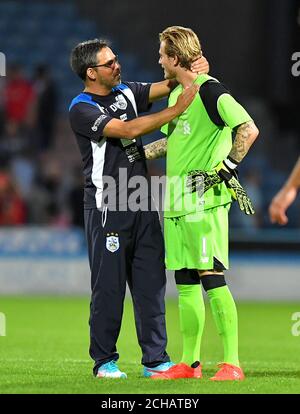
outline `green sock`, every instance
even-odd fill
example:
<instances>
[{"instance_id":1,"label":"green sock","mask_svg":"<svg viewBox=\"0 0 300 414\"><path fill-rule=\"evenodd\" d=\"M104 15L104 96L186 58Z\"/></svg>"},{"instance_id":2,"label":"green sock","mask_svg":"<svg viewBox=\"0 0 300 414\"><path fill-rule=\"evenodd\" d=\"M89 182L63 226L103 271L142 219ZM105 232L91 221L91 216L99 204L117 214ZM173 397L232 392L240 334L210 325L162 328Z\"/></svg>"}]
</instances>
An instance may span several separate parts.
<instances>
[{"instance_id":1,"label":"green sock","mask_svg":"<svg viewBox=\"0 0 300 414\"><path fill-rule=\"evenodd\" d=\"M236 306L228 286L224 286L208 290L207 293L210 300L210 304L212 311L213 317L217 327L219 335L220 335L223 343L224 353L224 362L239 366L238 347L238 322Z\"/></svg>"},{"instance_id":2,"label":"green sock","mask_svg":"<svg viewBox=\"0 0 300 414\"><path fill-rule=\"evenodd\" d=\"M179 313L180 327L183 339L183 350L181 362L182 362L190 366L192 364L196 361L200 361L200 351L201 341L205 320L205 309L201 286L200 285L176 285L179 293Z\"/></svg>"}]
</instances>

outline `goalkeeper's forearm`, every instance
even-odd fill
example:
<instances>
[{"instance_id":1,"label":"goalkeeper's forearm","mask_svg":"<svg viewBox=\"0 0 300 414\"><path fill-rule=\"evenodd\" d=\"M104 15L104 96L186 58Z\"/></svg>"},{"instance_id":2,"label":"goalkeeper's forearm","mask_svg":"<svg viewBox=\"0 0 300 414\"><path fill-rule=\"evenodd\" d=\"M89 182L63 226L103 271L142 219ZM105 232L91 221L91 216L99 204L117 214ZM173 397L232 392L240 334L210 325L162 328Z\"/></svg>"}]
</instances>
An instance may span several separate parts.
<instances>
[{"instance_id":1,"label":"goalkeeper's forearm","mask_svg":"<svg viewBox=\"0 0 300 414\"><path fill-rule=\"evenodd\" d=\"M167 148L167 140L168 139L165 138L161 139L151 143L144 146L145 155L146 159L150 160L158 158L165 157L166 156Z\"/></svg>"},{"instance_id":2,"label":"goalkeeper's forearm","mask_svg":"<svg viewBox=\"0 0 300 414\"><path fill-rule=\"evenodd\" d=\"M224 161L229 168L234 169L243 159L256 139L259 133L259 131L252 119L251 121L244 123L239 126L237 130L235 139L231 150L228 156L228 159Z\"/></svg>"}]
</instances>

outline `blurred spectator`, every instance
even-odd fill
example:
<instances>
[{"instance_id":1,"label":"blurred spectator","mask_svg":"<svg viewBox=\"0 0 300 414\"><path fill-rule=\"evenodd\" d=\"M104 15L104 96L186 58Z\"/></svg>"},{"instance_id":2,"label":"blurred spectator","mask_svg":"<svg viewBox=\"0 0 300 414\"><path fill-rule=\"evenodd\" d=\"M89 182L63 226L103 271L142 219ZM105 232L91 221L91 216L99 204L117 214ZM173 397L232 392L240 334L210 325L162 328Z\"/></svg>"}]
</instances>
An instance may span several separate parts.
<instances>
[{"instance_id":1,"label":"blurred spectator","mask_svg":"<svg viewBox=\"0 0 300 414\"><path fill-rule=\"evenodd\" d=\"M70 218L67 211L64 208L60 208L56 202L54 201L53 201L48 204L47 208L48 220L48 224L53 227L64 228L66 228L70 226Z\"/></svg>"},{"instance_id":2,"label":"blurred spectator","mask_svg":"<svg viewBox=\"0 0 300 414\"><path fill-rule=\"evenodd\" d=\"M272 223L277 223L281 225L286 225L289 220L286 211L295 200L297 196L300 186L300 156L295 166L290 174L288 178L280 190L275 196L272 201L269 207L269 216Z\"/></svg>"},{"instance_id":3,"label":"blurred spectator","mask_svg":"<svg viewBox=\"0 0 300 414\"><path fill-rule=\"evenodd\" d=\"M30 142L29 144L28 136L24 130L24 129L20 128L17 122L12 120L8 120L4 126L4 131L2 137L0 141L0 161L7 161L23 152L24 150L28 149Z\"/></svg>"},{"instance_id":4,"label":"blurred spectator","mask_svg":"<svg viewBox=\"0 0 300 414\"><path fill-rule=\"evenodd\" d=\"M53 134L55 125L57 104L58 104L57 97L57 91L54 82L51 77L47 65L39 65L36 69L34 80L34 88L37 95L37 121L38 147L42 150L47 150L52 146L53 140Z\"/></svg>"},{"instance_id":5,"label":"blurred spectator","mask_svg":"<svg viewBox=\"0 0 300 414\"><path fill-rule=\"evenodd\" d=\"M4 127L5 122L4 105L4 94L5 78L0 76L0 136L2 135Z\"/></svg>"},{"instance_id":6,"label":"blurred spectator","mask_svg":"<svg viewBox=\"0 0 300 414\"><path fill-rule=\"evenodd\" d=\"M70 189L65 187L68 174L64 172L64 167L61 161L56 158L55 153L48 152L41 155L37 164L35 178L29 196L30 201L29 208L29 222L42 225L43 224L48 224L52 226L67 227L70 225L70 214L67 207L66 199Z\"/></svg>"},{"instance_id":7,"label":"blurred spectator","mask_svg":"<svg viewBox=\"0 0 300 414\"><path fill-rule=\"evenodd\" d=\"M10 170L15 181L20 191L21 195L27 202L31 202L30 198L30 194L32 189L36 173L36 164L29 154L23 153L13 158L10 164Z\"/></svg>"},{"instance_id":8,"label":"blurred spectator","mask_svg":"<svg viewBox=\"0 0 300 414\"><path fill-rule=\"evenodd\" d=\"M29 195L30 201L28 204L28 221L33 224L40 225L44 225L48 223L49 216L47 211L47 207L51 202L51 196L44 186L40 175L36 175L32 185L31 190Z\"/></svg>"},{"instance_id":9,"label":"blurred spectator","mask_svg":"<svg viewBox=\"0 0 300 414\"><path fill-rule=\"evenodd\" d=\"M0 226L8 226L21 225L26 222L26 207L24 202L18 192L9 174L5 172L1 172L0 175Z\"/></svg>"},{"instance_id":10,"label":"blurred spectator","mask_svg":"<svg viewBox=\"0 0 300 414\"><path fill-rule=\"evenodd\" d=\"M9 67L7 74L7 82L3 89L4 97L4 112L6 120L15 123L18 128L23 126L30 127L34 127L35 117L35 93L31 84L23 75L20 67L17 63Z\"/></svg>"}]
</instances>

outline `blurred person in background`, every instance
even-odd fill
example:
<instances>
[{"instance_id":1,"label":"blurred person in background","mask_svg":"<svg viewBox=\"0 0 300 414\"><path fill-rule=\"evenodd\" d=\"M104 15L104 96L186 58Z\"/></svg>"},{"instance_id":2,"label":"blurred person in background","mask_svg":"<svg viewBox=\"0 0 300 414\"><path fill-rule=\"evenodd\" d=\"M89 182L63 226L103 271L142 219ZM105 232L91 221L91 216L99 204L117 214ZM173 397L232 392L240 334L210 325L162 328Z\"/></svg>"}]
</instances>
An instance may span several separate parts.
<instances>
[{"instance_id":1,"label":"blurred person in background","mask_svg":"<svg viewBox=\"0 0 300 414\"><path fill-rule=\"evenodd\" d=\"M13 226L22 225L26 223L26 206L19 193L9 173L2 171L0 174L0 226Z\"/></svg>"},{"instance_id":2,"label":"blurred person in background","mask_svg":"<svg viewBox=\"0 0 300 414\"><path fill-rule=\"evenodd\" d=\"M299 158L286 182L280 190L274 197L271 202L269 208L269 216L272 223L277 223L281 225L286 225L288 222L288 218L286 214L287 209L295 200L300 187L300 158Z\"/></svg>"},{"instance_id":3,"label":"blurred person in background","mask_svg":"<svg viewBox=\"0 0 300 414\"><path fill-rule=\"evenodd\" d=\"M0 140L4 129L5 122L4 103L4 95L5 77L0 77Z\"/></svg>"},{"instance_id":4,"label":"blurred person in background","mask_svg":"<svg viewBox=\"0 0 300 414\"><path fill-rule=\"evenodd\" d=\"M17 120L8 119L4 125L4 130L2 136L0 140L0 158L6 161L10 160L19 155L25 151L29 149L31 143L28 135L24 128L21 128L19 123L15 121Z\"/></svg>"},{"instance_id":5,"label":"blurred person in background","mask_svg":"<svg viewBox=\"0 0 300 414\"><path fill-rule=\"evenodd\" d=\"M67 211L59 206L56 200L51 200L46 207L47 220L47 224L51 227L60 228L69 228L71 223L70 222L70 218Z\"/></svg>"},{"instance_id":6,"label":"blurred person in background","mask_svg":"<svg viewBox=\"0 0 300 414\"><path fill-rule=\"evenodd\" d=\"M66 227L70 226L70 215L67 206L67 202L68 190L66 184L68 177L67 171L64 170L63 161L58 159L55 155L50 152L45 152L36 160L35 173L30 186L30 190L27 195L29 201L28 204L28 216L29 222L42 225L48 225L59 227Z\"/></svg>"},{"instance_id":7,"label":"blurred person in background","mask_svg":"<svg viewBox=\"0 0 300 414\"><path fill-rule=\"evenodd\" d=\"M67 201L66 180L68 180L68 175L64 168L63 161L56 158L50 153L44 153L40 158L40 171L41 179L40 183L45 191L48 193L48 200L46 207L47 223L52 226L61 227L68 227L70 224L70 216L67 207Z\"/></svg>"},{"instance_id":8,"label":"blurred person in background","mask_svg":"<svg viewBox=\"0 0 300 414\"><path fill-rule=\"evenodd\" d=\"M33 128L35 124L35 113L36 95L33 86L25 77L22 72L21 66L17 64L14 64L9 67L7 74L6 83L3 89L4 98L3 107L4 115L6 121L15 123L18 128Z\"/></svg>"},{"instance_id":9,"label":"blurred person in background","mask_svg":"<svg viewBox=\"0 0 300 414\"><path fill-rule=\"evenodd\" d=\"M42 151L47 150L52 147L53 141L53 136L57 112L57 105L58 101L57 96L57 90L54 82L51 76L48 66L44 65L39 65L36 69L33 84L37 99L36 106L36 123L38 139L37 146Z\"/></svg>"},{"instance_id":10,"label":"blurred person in background","mask_svg":"<svg viewBox=\"0 0 300 414\"><path fill-rule=\"evenodd\" d=\"M33 201L30 198L31 193L37 173L38 169L38 163L36 159L32 153L32 148L28 147L21 151L11 158L9 165L10 171L23 199L26 200L27 205Z\"/></svg>"}]
</instances>

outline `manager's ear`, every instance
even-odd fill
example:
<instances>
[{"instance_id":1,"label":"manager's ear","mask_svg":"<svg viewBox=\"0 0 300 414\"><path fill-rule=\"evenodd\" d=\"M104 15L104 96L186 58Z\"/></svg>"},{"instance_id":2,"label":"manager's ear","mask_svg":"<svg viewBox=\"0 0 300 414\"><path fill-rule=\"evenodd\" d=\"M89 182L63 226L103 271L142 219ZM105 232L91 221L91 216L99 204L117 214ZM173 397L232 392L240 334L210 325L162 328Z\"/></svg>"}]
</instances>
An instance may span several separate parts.
<instances>
[{"instance_id":1,"label":"manager's ear","mask_svg":"<svg viewBox=\"0 0 300 414\"><path fill-rule=\"evenodd\" d=\"M86 75L89 80L95 81L96 79L96 74L94 69L92 68L88 68L86 74Z\"/></svg>"}]
</instances>

